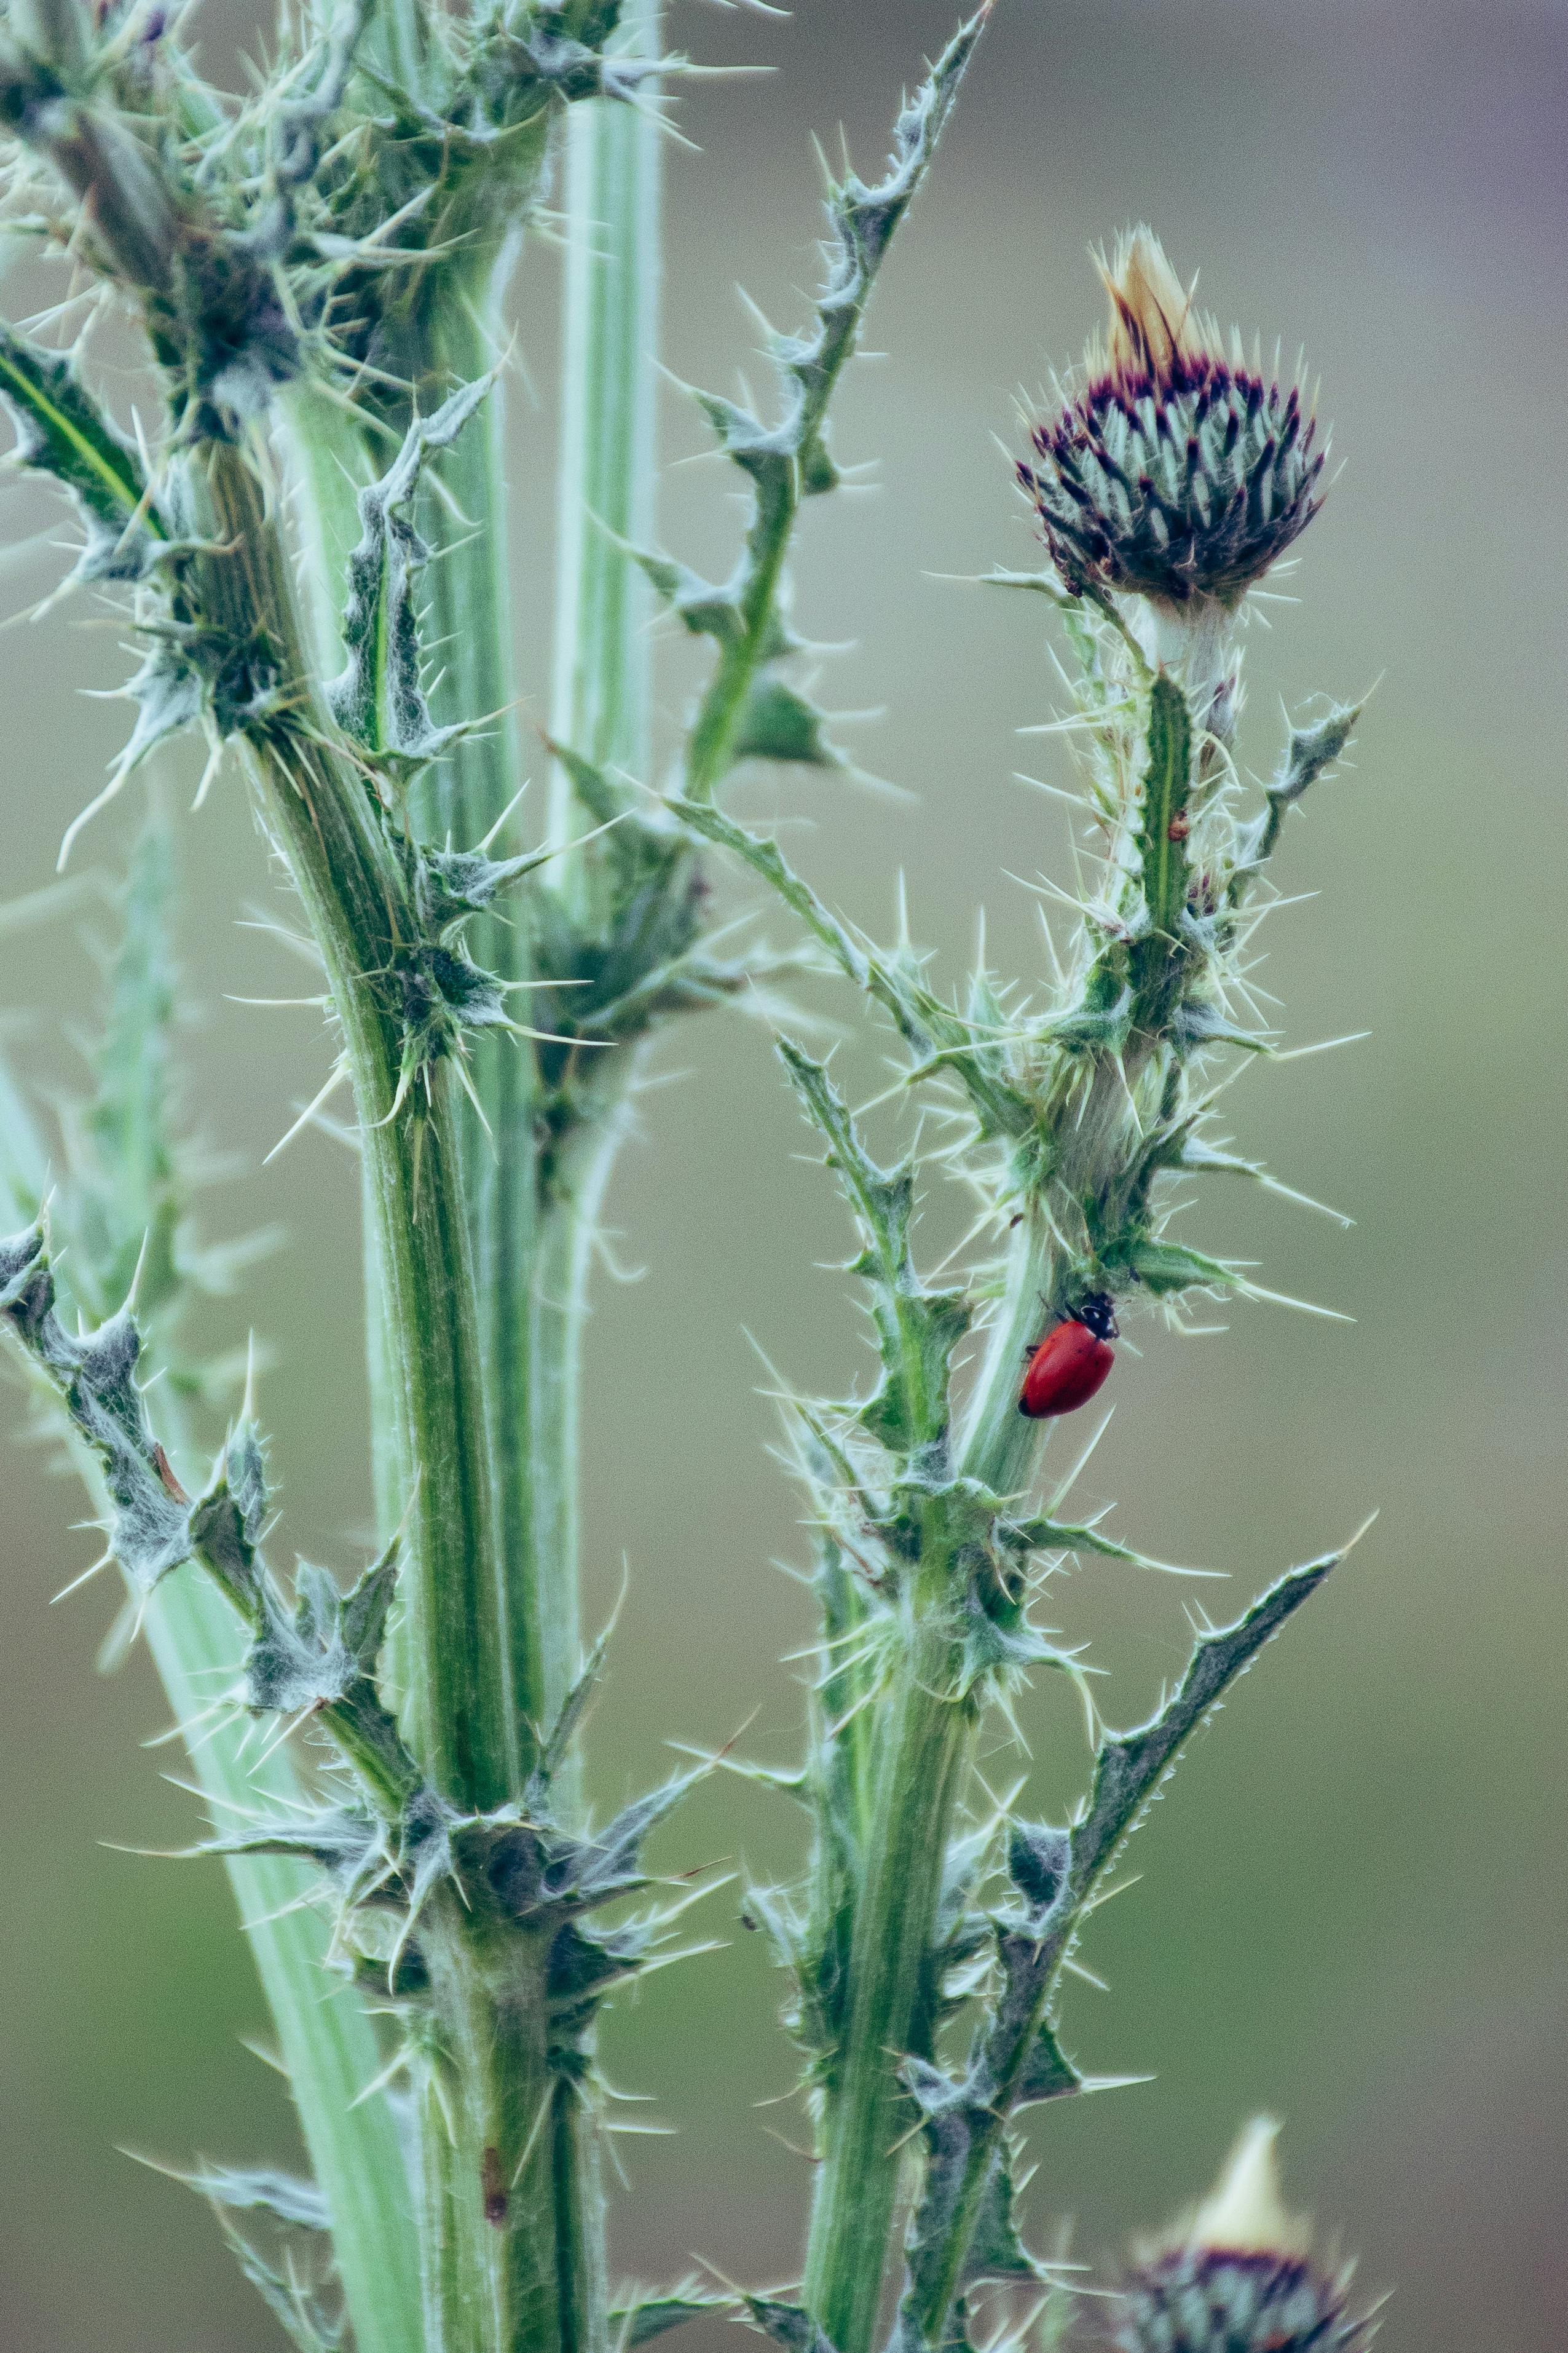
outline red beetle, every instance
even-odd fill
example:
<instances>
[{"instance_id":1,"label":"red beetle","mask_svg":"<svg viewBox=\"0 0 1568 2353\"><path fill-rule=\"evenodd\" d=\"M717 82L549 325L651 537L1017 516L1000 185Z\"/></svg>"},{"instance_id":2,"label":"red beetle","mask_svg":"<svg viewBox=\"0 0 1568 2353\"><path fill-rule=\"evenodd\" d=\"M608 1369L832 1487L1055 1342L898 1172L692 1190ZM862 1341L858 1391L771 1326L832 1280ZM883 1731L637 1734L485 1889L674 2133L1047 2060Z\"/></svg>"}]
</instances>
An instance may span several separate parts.
<instances>
[{"instance_id":1,"label":"red beetle","mask_svg":"<svg viewBox=\"0 0 1568 2353\"><path fill-rule=\"evenodd\" d=\"M1119 1335L1110 1297L1104 1293L1090 1293L1082 1300L1076 1318L1059 1323L1032 1352L1019 1401L1019 1411L1030 1419L1056 1417L1076 1410L1093 1398L1108 1377L1116 1358L1109 1341Z\"/></svg>"}]
</instances>

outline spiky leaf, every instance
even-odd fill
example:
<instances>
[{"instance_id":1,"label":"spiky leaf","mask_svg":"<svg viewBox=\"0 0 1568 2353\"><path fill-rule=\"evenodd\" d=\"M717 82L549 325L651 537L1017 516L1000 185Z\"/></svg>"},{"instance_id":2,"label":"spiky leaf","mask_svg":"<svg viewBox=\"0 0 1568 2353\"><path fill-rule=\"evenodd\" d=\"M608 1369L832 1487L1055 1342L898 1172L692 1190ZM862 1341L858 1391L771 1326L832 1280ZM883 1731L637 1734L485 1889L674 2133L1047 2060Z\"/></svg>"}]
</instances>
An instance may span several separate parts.
<instances>
[{"instance_id":1,"label":"spiky leaf","mask_svg":"<svg viewBox=\"0 0 1568 2353\"><path fill-rule=\"evenodd\" d=\"M421 762L435 757L461 729L436 727L426 702L415 591L430 551L414 526L411 512L425 466L431 454L450 445L487 395L492 379L486 377L458 387L430 417L415 419L388 473L358 494L362 538L349 558L349 600L342 627L348 663L327 691L338 723L374 756Z\"/></svg>"},{"instance_id":2,"label":"spiky leaf","mask_svg":"<svg viewBox=\"0 0 1568 2353\"><path fill-rule=\"evenodd\" d=\"M1230 895L1235 903L1275 850L1286 814L1345 753L1365 704L1333 705L1324 717L1304 728L1292 728L1278 769L1268 791L1267 807L1239 834Z\"/></svg>"},{"instance_id":3,"label":"spiky leaf","mask_svg":"<svg viewBox=\"0 0 1568 2353\"><path fill-rule=\"evenodd\" d=\"M908 2062L905 2072L922 2112L929 2157L922 2194L909 2232L906 2286L894 2342L902 2353L941 2345L980 2225L993 2211L994 2168L1002 2158L1008 2118L1026 2103L1099 2087L1064 2056L1046 2012L1061 1967L1099 1881L1192 1733L1262 1648L1320 1585L1342 1556L1336 1553L1287 1574L1230 1627L1200 1637L1178 1687L1147 1723L1132 1731L1101 1737L1088 1807L1070 1830L1018 1822L1009 1832L1008 1869L1017 1902L995 1925L1001 1985L964 2075L953 2079Z\"/></svg>"},{"instance_id":4,"label":"spiky leaf","mask_svg":"<svg viewBox=\"0 0 1568 2353\"><path fill-rule=\"evenodd\" d=\"M731 749L734 761L749 758L833 769L844 766L842 758L824 736L826 715L781 679L764 675L752 687L742 712Z\"/></svg>"},{"instance_id":5,"label":"spiky leaf","mask_svg":"<svg viewBox=\"0 0 1568 2353\"><path fill-rule=\"evenodd\" d=\"M787 1040L780 1040L779 1051L811 1118L827 1143L827 1164L836 1171L861 1229L863 1247L853 1267L868 1284L884 1377L876 1395L860 1410L861 1424L889 1451L906 1453L938 1440L947 1430L952 1354L969 1325L969 1309L962 1292L928 1290L914 1265L910 1236L915 1198L912 1163L884 1172L864 1151L853 1118L822 1067Z\"/></svg>"},{"instance_id":6,"label":"spiky leaf","mask_svg":"<svg viewBox=\"0 0 1568 2353\"><path fill-rule=\"evenodd\" d=\"M239 2169L204 2164L195 2171L175 2177L216 2205L228 2211L261 2211L289 2225L325 2233L331 2228L331 2216L324 2199L313 2182L274 2169Z\"/></svg>"},{"instance_id":7,"label":"spiky leaf","mask_svg":"<svg viewBox=\"0 0 1568 2353\"><path fill-rule=\"evenodd\" d=\"M165 537L163 522L149 497L139 454L87 390L68 356L47 351L0 322L0 392L16 424L16 461L29 470L49 474L69 491L84 525L87 542L74 575L83 580L141 577Z\"/></svg>"},{"instance_id":8,"label":"spiky leaf","mask_svg":"<svg viewBox=\"0 0 1568 2353\"><path fill-rule=\"evenodd\" d=\"M38 1227L0 1243L0 1314L33 1361L53 1385L76 1431L97 1456L112 1508L110 1552L143 1593L191 1556L190 1506L153 1436L135 1377L142 1339L132 1318L123 1311L84 1337L69 1335L56 1313L56 1290L44 1230Z\"/></svg>"},{"instance_id":9,"label":"spiky leaf","mask_svg":"<svg viewBox=\"0 0 1568 2353\"><path fill-rule=\"evenodd\" d=\"M839 477L825 439L828 404L849 359L889 245L925 175L991 8L989 1L954 37L896 121L892 153L884 178L869 187L852 172L830 187L826 200L826 275L808 331L800 335L768 334L767 346L779 386L781 414L771 426L722 395L696 394L723 450L750 480L753 512L739 568L723 590L712 590L663 558L643 559L655 586L691 628L718 640L719 657L689 732L685 766L687 795L705 802L748 745L788 744L795 748L759 754L821 764L819 730L800 697L775 703L776 663L793 649L784 617L785 556L802 500L831 490Z\"/></svg>"},{"instance_id":10,"label":"spiky leaf","mask_svg":"<svg viewBox=\"0 0 1568 2353\"><path fill-rule=\"evenodd\" d=\"M636 2353L636 2348L690 2321L732 2308L730 2297L674 2295L646 2298L634 2305L611 2310L607 2316L612 2344L628 2353Z\"/></svg>"},{"instance_id":11,"label":"spiky leaf","mask_svg":"<svg viewBox=\"0 0 1568 2353\"><path fill-rule=\"evenodd\" d=\"M743 2298L744 2310L758 2329L786 2353L833 2353L833 2347L816 2320L799 2305L776 2297L745 2295Z\"/></svg>"},{"instance_id":12,"label":"spiky leaf","mask_svg":"<svg viewBox=\"0 0 1568 2353\"><path fill-rule=\"evenodd\" d=\"M1026 1094L1012 1082L996 1043L945 1004L922 982L918 957L869 953L786 861L775 840L753 835L708 803L673 796L666 805L692 832L731 851L758 874L799 918L849 979L888 1011L917 1063L911 1076L950 1075L966 1092L984 1133L1022 1138L1033 1133L1036 1113Z\"/></svg>"}]
</instances>

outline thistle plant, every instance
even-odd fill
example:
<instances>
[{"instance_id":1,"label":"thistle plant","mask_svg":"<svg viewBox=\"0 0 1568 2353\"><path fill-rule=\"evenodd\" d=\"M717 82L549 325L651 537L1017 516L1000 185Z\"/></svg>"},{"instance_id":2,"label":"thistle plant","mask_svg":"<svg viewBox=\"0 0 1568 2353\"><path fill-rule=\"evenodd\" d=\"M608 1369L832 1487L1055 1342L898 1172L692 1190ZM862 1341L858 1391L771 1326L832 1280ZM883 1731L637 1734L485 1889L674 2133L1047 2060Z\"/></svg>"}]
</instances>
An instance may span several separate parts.
<instances>
[{"instance_id":1,"label":"thistle plant","mask_svg":"<svg viewBox=\"0 0 1568 2353\"><path fill-rule=\"evenodd\" d=\"M1015 2127L1032 2105L1102 2087L1063 2048L1060 1985L1120 1852L1189 1736L1342 1556L1321 1555L1197 1638L1184 1674L1147 1722L1116 1733L1037 1610L1069 1556L1158 1567L1037 1485L1047 1426L1110 1376L1120 1319L1267 1292L1171 1230L1180 1185L1211 1171L1274 1181L1215 1132L1221 1094L1243 1061L1275 1051L1245 976L1286 818L1345 751L1358 712L1332 704L1294 729L1268 786L1249 787L1235 755L1247 601L1321 502L1323 457L1301 402L1199 317L1147 230L1105 261L1110 341L1031 426L1017 472L1045 543L1038 573L995 573L1060 619L1091 883L1047 981L977 972L950 998L906 933L881 949L721 806L745 762L844 766L800 678L788 569L800 510L837 484L828 414L893 238L925 177L992 8L964 24L897 117L886 173L829 184L821 290L799 333L766 332L771 399L694 398L751 504L732 572L713 583L656 543L652 438L660 137L681 73L650 0L509 0L461 13L407 0L297 10L248 97L209 87L165 10L11 0L0 33L11 226L72 269L61 303L0 341L17 462L68 492L83 529L70 586L116 602L141 644L127 744L61 849L178 733L202 735L207 791L243 787L294 888L336 1054L307 1122L342 1087L362 1174L371 1459L382 1546L353 1585L268 1558L271 1478L253 1379L237 1398L184 1337L192 1293L236 1271L197 1247L170 1069L177 986L164 936L176 834L154 810L123 889L93 1094L56 1149L8 1079L3 1176L19 1230L0 1247L0 1311L40 1405L88 1482L127 1594L114 1643L150 1640L236 1885L299 2112L310 2178L205 2167L192 2177L292 2341L386 2353L502 2353L635 2345L717 2306L798 2353L948 2353L993 2291L1031 2290L1053 2333L1090 2305L1022 2236ZM579 1735L605 1657L580 1631L577 1446L582 1320L603 1191L651 1042L679 1017L826 967L891 1032L915 1136L884 1166L829 1069L784 1035L778 1052L851 1210L879 1366L868 1395L786 1407L815 1534L821 1667L798 1771L710 1759L595 1823L582 1797ZM779 1951L819 2159L798 2292L677 2288L611 2306L599 2156L598 2013L667 1950L683 1901L658 1893L643 1845L701 1772L718 1765L784 1784L814 1825L802 1882L745 1894ZM559 566L548 807L528 810L509 613L503 438L511 262L561 172L567 246ZM1050 1825L985 1794L975 1749L1037 1670L1061 1675L1089 1710L1093 1764L1074 1820ZM1159 2300L1199 2284L1218 2316L1252 2256L1194 2239L1120 2286L1124 2344L1180 2344ZM647 619L660 607L705 647L703 682L672 746L654 744ZM146 414L116 413L88 348L92 320L112 309L142 332ZM715 930L708 876L719 865L760 879L795 939ZM921 1201L953 1180L978 1204L970 1237L938 1271L918 1262ZM1302 2343L1363 2341L1327 2286Z\"/></svg>"}]
</instances>

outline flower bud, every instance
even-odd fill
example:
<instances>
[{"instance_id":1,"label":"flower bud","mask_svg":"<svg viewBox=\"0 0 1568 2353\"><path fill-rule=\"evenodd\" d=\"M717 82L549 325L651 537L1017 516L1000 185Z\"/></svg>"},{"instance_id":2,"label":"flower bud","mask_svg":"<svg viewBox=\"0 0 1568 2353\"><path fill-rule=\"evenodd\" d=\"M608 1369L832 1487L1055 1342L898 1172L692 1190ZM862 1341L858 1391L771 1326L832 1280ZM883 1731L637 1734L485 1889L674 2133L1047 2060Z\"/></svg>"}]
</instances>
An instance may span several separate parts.
<instances>
[{"instance_id":1,"label":"flower bud","mask_svg":"<svg viewBox=\"0 0 1568 2353\"><path fill-rule=\"evenodd\" d=\"M1325 2268L1311 2260L1310 2224L1283 2211L1274 2147L1279 2125L1262 2116L1247 2126L1211 2196L1161 2241L1142 2250L1119 2288L1113 2341L1120 2353L1364 2353L1376 2326L1372 2316L1352 2317L1348 2309L1349 2267Z\"/></svg>"},{"instance_id":2,"label":"flower bud","mask_svg":"<svg viewBox=\"0 0 1568 2353\"><path fill-rule=\"evenodd\" d=\"M1069 588L1135 593L1180 608L1204 597L1232 607L1300 534L1320 506L1326 445L1316 448L1316 417L1303 415L1300 390L1264 376L1256 343L1249 365L1235 330L1227 350L1214 320L1194 311L1152 232L1141 227L1119 241L1112 263L1099 262L1110 305L1109 342L1089 344L1081 389L1062 394L1058 408L1031 427L1032 456L1016 469L1058 569Z\"/></svg>"}]
</instances>

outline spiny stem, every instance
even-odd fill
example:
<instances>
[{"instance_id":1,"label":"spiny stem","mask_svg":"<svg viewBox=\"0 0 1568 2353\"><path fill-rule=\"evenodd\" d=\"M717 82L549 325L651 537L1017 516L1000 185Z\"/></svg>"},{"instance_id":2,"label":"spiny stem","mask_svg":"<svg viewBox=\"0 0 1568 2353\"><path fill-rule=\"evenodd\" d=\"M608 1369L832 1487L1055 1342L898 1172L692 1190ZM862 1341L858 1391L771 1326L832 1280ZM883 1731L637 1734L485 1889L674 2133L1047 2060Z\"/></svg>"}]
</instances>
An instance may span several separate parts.
<instances>
[{"instance_id":1,"label":"spiny stem","mask_svg":"<svg viewBox=\"0 0 1568 2353\"><path fill-rule=\"evenodd\" d=\"M864 1827L863 1882L856 1905L850 1963L851 2005L845 2040L826 2090L805 2278L806 2306L838 2353L868 2353L878 2316L911 2110L895 2073L899 2056L919 2049L921 2005L925 1998L948 1848L972 1754L979 1707L959 1681L962 1630L952 1601L957 1565L940 1540L925 1553L889 1684L878 1702L879 1766ZM1039 1450L1040 1428L1016 1411L1024 1335L1037 1337L1040 1280L1052 1243L1032 1219L1020 1230L1005 1309L989 1335L960 1460L964 1474L1005 1494L1025 1483Z\"/></svg>"},{"instance_id":2,"label":"spiny stem","mask_svg":"<svg viewBox=\"0 0 1568 2353\"><path fill-rule=\"evenodd\" d=\"M409 916L370 797L329 746L297 723L247 744L269 824L283 846L323 955L353 1080L374 1229L377 1301L385 1318L399 1491L405 1502L412 1736L437 1788L460 1809L489 1810L521 1792L529 1729L511 1694L506 1601L494 1535L488 1431L450 1070L437 1064L418 1119L395 1110L400 1045L382 981ZM562 2262L548 2165L496 2216L492 2163L517 2164L530 2118L551 2095L542 1954L531 1989L512 1968L507 1986L493 1985L456 1896L447 1891L426 1928L438 2048L430 2063L453 2080L449 2094L421 2102L427 2229L424 2263L427 2337L446 2353L513 2353L554 2347L552 2292ZM258 632L300 671L286 586L256 477L240 453L220 447L204 455L214 545L230 552L210 557L215 623L248 643Z\"/></svg>"},{"instance_id":3,"label":"spiny stem","mask_svg":"<svg viewBox=\"0 0 1568 2353\"><path fill-rule=\"evenodd\" d=\"M421 1924L421 1946L430 1969L431 2030L414 2067L420 2127L426 2344L443 2353L563 2353L582 2340L566 2336L563 2324L554 2144L550 2127L558 2085L549 2057L548 1951L537 1937L526 1950L510 1939L504 1989L475 1966L473 1927L454 1888L441 1889Z\"/></svg>"},{"instance_id":4,"label":"spiny stem","mask_svg":"<svg viewBox=\"0 0 1568 2353\"><path fill-rule=\"evenodd\" d=\"M470 1062L479 1107L463 1106L462 1158L490 1415L500 1572L506 1595L506 1634L514 1704L530 1725L544 1726L562 1704L576 1667L575 1597L556 1591L534 1541L530 1427L535 1377L529 1335L539 1241L532 1166L536 1076L527 1043L500 1033L476 1041ZM422 503L421 528L435 554L426 575L435 665L443 674L432 705L443 723L493 716L484 731L458 742L424 788L426 826L431 838L468 846L481 840L515 799L524 782L515 705L517 692L507 565L507 479L502 383L498 380L481 414L439 460L440 497L432 490ZM502 264L479 281L458 283L438 319L436 354L427 354L432 388L477 380L504 344ZM479 919L469 928L472 951L487 969L507 983L527 980L531 965L527 907L514 901L503 919ZM552 1683L542 1662L540 1622L556 1623L565 1613L569 1655L564 1679Z\"/></svg>"},{"instance_id":5,"label":"spiny stem","mask_svg":"<svg viewBox=\"0 0 1568 2353\"><path fill-rule=\"evenodd\" d=\"M879 2311L909 2119L908 2105L894 2072L895 2056L909 2051L929 1961L945 1865L948 1831L967 1762L973 1710L951 1690L953 1646L942 1599L934 1594L905 1630L901 1654L880 1704L881 1763L876 1780L865 1877L856 1911L850 1957L851 2004L847 2029L826 2094L805 2281L805 2305L837 2353L868 2353ZM931 1566L943 1584L952 1565L940 1556Z\"/></svg>"},{"instance_id":6,"label":"spiny stem","mask_svg":"<svg viewBox=\"0 0 1568 2353\"><path fill-rule=\"evenodd\" d=\"M458 1803L491 1807L520 1787L521 1762L507 1672L470 1269L453 1115L457 1087L444 1065L428 1073L428 1101L394 1113L402 1050L386 978L398 947L412 933L399 876L363 782L310 723L253 728L244 744L268 823L287 859L323 957L354 1091L374 1220L379 1307L395 1338L387 1349L400 1498L407 1514L405 1590L419 1665L416 1746L438 1788ZM208 511L214 554L203 559L204 617L239 644L268 643L293 692L303 694L304 671L282 560L259 480L248 460L230 445L211 445L193 462Z\"/></svg>"}]
</instances>

